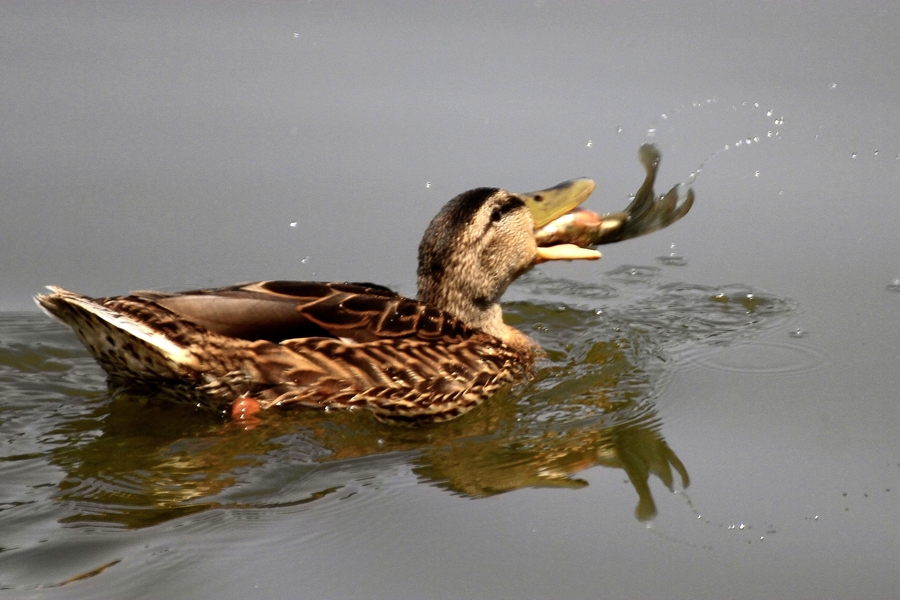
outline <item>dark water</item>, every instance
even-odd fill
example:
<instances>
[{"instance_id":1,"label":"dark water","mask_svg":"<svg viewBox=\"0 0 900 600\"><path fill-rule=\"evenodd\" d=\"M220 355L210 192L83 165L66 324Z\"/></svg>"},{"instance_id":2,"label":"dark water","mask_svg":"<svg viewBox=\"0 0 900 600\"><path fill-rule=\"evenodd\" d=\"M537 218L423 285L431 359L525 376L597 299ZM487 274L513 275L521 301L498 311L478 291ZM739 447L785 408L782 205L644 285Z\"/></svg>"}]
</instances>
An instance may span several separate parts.
<instances>
[{"instance_id":1,"label":"dark water","mask_svg":"<svg viewBox=\"0 0 900 600\"><path fill-rule=\"evenodd\" d=\"M772 4L510 2L465 5L405 3L190 4L0 3L0 142L0 597L6 598L897 598L900 594L900 134L900 4ZM648 140L663 152L657 191L679 182L692 185L698 200L685 220L653 235L604 248L601 263L543 266L513 286L505 298L507 319L541 342L548 354L534 380L457 421L425 429L391 428L357 413L268 413L252 430L206 412L140 397L108 396L102 373L69 331L35 311L30 298L51 283L93 296L136 289L187 289L263 279L374 281L414 295L415 252L421 232L443 203L465 189L485 185L529 191L582 175L599 183L585 207L600 212L622 209L643 178L636 149Z\"/></svg>"}]
</instances>

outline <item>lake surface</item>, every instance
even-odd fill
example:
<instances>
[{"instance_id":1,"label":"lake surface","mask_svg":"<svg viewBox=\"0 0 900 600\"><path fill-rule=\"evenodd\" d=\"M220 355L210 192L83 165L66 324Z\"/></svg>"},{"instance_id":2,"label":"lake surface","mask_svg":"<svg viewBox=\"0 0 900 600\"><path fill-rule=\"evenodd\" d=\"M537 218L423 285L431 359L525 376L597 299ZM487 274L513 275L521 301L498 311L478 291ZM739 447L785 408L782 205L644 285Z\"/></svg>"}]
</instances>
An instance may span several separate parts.
<instances>
[{"instance_id":1,"label":"lake surface","mask_svg":"<svg viewBox=\"0 0 900 600\"><path fill-rule=\"evenodd\" d=\"M795 5L504 3L428 7L415 4L190 5L14 4L0 6L1 115L0 198L0 596L14 598L895 598L900 596L900 134L900 8L896 3ZM547 352L534 379L451 423L425 428L390 427L360 413L271 412L253 427L153 397L109 395L103 372L66 328L35 310L30 299L48 283L99 296L141 288L184 289L270 278L375 281L414 296L418 237L442 204L464 189L484 185L531 191L580 175L595 178L599 188L584 206L600 212L622 209L644 178L636 149L649 140L663 152L657 192L679 183L692 186L698 199L686 219L652 236L604 247L601 263L541 266L517 281L505 297L506 320L537 339Z\"/></svg>"}]
</instances>

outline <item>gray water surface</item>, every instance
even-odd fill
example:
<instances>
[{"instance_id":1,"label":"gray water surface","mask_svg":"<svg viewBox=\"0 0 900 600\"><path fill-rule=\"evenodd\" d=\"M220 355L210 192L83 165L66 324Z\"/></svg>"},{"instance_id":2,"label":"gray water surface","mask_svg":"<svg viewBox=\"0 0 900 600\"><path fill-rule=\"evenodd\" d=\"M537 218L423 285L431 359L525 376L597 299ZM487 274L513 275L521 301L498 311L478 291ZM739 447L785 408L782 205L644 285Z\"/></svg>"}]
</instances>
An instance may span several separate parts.
<instances>
[{"instance_id":1,"label":"gray water surface","mask_svg":"<svg viewBox=\"0 0 900 600\"><path fill-rule=\"evenodd\" d=\"M0 596L15 598L281 598L896 598L900 593L900 476L900 135L898 4L570 3L307 3L299 4L5 4L0 7L0 203ZM698 200L685 220L650 236L603 248L601 263L540 266L507 293L506 316L548 350L535 379L452 423L425 429L395 428L358 414L270 413L252 430L202 410L108 392L101 371L71 333L35 310L30 298L49 283L97 296L137 289L186 289L270 278L375 281L413 295L417 241L432 216L455 194L478 185L531 191L582 175L599 183L586 206L600 212L622 209L644 177L636 149L649 140L663 152L657 191L677 183L692 185Z\"/></svg>"}]
</instances>

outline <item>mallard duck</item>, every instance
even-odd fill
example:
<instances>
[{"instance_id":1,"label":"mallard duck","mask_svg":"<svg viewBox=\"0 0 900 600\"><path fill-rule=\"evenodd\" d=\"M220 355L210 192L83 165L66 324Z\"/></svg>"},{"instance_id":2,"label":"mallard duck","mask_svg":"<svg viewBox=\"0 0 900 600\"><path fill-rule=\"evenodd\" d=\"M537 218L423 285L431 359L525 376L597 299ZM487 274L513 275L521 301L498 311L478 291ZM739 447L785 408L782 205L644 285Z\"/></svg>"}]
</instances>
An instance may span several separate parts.
<instances>
[{"instance_id":1,"label":"mallard duck","mask_svg":"<svg viewBox=\"0 0 900 600\"><path fill-rule=\"evenodd\" d=\"M594 190L594 181L581 177L541 191L518 195L498 188L477 188L458 195L445 205L429 225L419 246L418 297L414 301L375 284L269 281L176 293L137 291L120 297L91 298L56 287L35 299L44 310L69 325L107 373L111 385L158 390L244 415L270 407L366 408L385 421L438 422L461 416L501 389L527 376L540 350L535 341L503 322L500 299L511 282L538 263L556 260L595 260L601 257L592 245L617 241L652 231L676 221L689 210L694 195L678 205L676 189L657 199L652 190L660 154L648 144L640 152L648 177L626 211L601 216L576 207Z\"/></svg>"}]
</instances>

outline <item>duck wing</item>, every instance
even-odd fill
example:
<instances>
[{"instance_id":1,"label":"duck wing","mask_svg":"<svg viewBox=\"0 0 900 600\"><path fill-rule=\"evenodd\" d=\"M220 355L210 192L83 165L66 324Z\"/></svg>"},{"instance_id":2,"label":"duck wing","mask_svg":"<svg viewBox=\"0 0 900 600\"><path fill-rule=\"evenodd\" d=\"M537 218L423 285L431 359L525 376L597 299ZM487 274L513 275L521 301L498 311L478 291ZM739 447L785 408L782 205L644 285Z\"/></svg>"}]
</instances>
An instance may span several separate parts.
<instances>
[{"instance_id":1,"label":"duck wing","mask_svg":"<svg viewBox=\"0 0 900 600\"><path fill-rule=\"evenodd\" d=\"M431 306L403 297L384 287L366 283L333 283L294 281L265 281L215 289L200 290L171 294L156 292L134 292L128 297L152 302L208 330L225 336L252 341L265 340L277 343L298 338L336 338L346 342L364 343L383 339L414 338L431 341L441 339L452 341L469 337L472 331L456 318Z\"/></svg>"}]
</instances>

